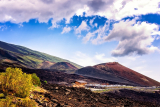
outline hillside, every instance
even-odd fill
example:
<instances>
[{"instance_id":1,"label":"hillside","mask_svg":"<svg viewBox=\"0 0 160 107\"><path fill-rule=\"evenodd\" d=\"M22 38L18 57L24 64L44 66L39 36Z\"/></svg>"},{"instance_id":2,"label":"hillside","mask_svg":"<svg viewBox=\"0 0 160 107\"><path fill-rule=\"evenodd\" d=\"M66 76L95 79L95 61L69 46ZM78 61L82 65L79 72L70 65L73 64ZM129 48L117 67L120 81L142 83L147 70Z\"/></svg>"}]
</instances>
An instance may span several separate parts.
<instances>
[{"instance_id":1,"label":"hillside","mask_svg":"<svg viewBox=\"0 0 160 107\"><path fill-rule=\"evenodd\" d=\"M77 74L99 78L106 80L110 80L114 82L117 82L127 84L133 85L150 86L160 86L160 83L152 79L141 74L126 67L116 62L111 62L109 63L99 64L92 67L85 67L80 69L76 71L76 75Z\"/></svg>"},{"instance_id":2,"label":"hillside","mask_svg":"<svg viewBox=\"0 0 160 107\"><path fill-rule=\"evenodd\" d=\"M54 69L63 70L77 70L78 68L71 64L67 62L58 62L56 63L50 67L50 69Z\"/></svg>"},{"instance_id":3,"label":"hillside","mask_svg":"<svg viewBox=\"0 0 160 107\"><path fill-rule=\"evenodd\" d=\"M54 64L58 62L67 62L71 64L77 68L81 68L82 66L76 64L70 61L57 57L46 54L41 52L35 51L25 47L17 45L7 43L0 41L0 58L1 64L15 65L19 65L18 67L20 66L30 68L35 68L33 69L37 68L48 69Z\"/></svg>"},{"instance_id":4,"label":"hillside","mask_svg":"<svg viewBox=\"0 0 160 107\"><path fill-rule=\"evenodd\" d=\"M90 67L85 67L80 69L76 71L76 74L82 75L95 78L106 80L122 84L135 85L139 85L135 83L124 79L119 77L120 76L113 75L112 73L104 71L104 70L93 68L95 67L88 66Z\"/></svg>"}]
</instances>

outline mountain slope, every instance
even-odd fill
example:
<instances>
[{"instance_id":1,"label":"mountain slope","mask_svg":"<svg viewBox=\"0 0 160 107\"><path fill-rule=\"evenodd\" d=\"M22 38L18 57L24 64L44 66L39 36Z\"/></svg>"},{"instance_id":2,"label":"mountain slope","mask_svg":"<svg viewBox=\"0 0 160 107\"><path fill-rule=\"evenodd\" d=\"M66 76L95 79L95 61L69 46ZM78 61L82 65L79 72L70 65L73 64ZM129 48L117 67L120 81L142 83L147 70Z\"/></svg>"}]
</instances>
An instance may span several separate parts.
<instances>
[{"instance_id":1,"label":"mountain slope","mask_svg":"<svg viewBox=\"0 0 160 107\"><path fill-rule=\"evenodd\" d=\"M76 71L76 74L84 75L94 77L103 79L108 80L115 82L119 82L119 83L132 85L149 86L160 86L160 83L152 79L141 74L126 67L116 62L113 62L109 63L99 64L92 67L85 67L80 69Z\"/></svg>"},{"instance_id":2,"label":"mountain slope","mask_svg":"<svg viewBox=\"0 0 160 107\"><path fill-rule=\"evenodd\" d=\"M78 68L71 64L67 62L57 62L57 63L51 66L50 69L54 69L65 70L77 70Z\"/></svg>"},{"instance_id":3,"label":"mountain slope","mask_svg":"<svg viewBox=\"0 0 160 107\"><path fill-rule=\"evenodd\" d=\"M122 78L116 75L113 75L112 73L104 71L104 70L93 68L95 67L89 66L87 67L85 67L77 70L76 73L77 74L90 77L101 79L114 82L122 84L135 85L140 85L138 84L137 84L131 81L127 80L124 78Z\"/></svg>"},{"instance_id":4,"label":"mountain slope","mask_svg":"<svg viewBox=\"0 0 160 107\"><path fill-rule=\"evenodd\" d=\"M6 63L6 61L4 60L8 59L19 65L22 65L23 67L34 68L43 68L48 69L47 66L49 67L52 65L47 65L46 67L46 61L51 64L51 63L53 64L59 62L67 62L73 65L78 68L81 68L81 66L67 60L57 57L46 54L41 52L35 51L25 47L11 44L0 41L0 57L1 63ZM8 61L7 63L9 63Z\"/></svg>"},{"instance_id":5,"label":"mountain slope","mask_svg":"<svg viewBox=\"0 0 160 107\"><path fill-rule=\"evenodd\" d=\"M135 82L136 83L146 86L155 86L153 85L158 86L160 85L160 83L150 78L139 73L124 66L116 62L112 62L114 63L108 63L100 64L93 67L100 69L101 69L105 71L110 72L115 75L118 75L119 76Z\"/></svg>"}]
</instances>

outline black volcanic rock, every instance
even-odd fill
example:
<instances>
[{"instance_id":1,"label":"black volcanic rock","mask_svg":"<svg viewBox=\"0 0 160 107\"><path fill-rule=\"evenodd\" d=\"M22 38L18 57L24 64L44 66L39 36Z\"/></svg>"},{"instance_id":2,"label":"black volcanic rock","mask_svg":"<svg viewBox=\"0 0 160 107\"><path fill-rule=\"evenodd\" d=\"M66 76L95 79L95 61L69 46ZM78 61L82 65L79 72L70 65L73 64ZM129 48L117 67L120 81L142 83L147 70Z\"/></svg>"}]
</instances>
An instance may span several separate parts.
<instances>
[{"instance_id":1,"label":"black volcanic rock","mask_svg":"<svg viewBox=\"0 0 160 107\"><path fill-rule=\"evenodd\" d=\"M83 88L78 88L70 87L60 86L56 84L42 84L42 87L45 89L50 91L50 94L45 94L44 96L48 98L51 101L57 104L59 104L59 106L63 106L78 107L119 107L117 106L122 107L159 107L160 105L159 98L160 98L159 94L154 93L150 93L138 92L130 90L120 90L118 94L118 92L110 93L95 93L89 90L87 90ZM68 94L65 93L68 92L68 89L70 93ZM146 99L148 100L145 100Z\"/></svg>"}]
</instances>

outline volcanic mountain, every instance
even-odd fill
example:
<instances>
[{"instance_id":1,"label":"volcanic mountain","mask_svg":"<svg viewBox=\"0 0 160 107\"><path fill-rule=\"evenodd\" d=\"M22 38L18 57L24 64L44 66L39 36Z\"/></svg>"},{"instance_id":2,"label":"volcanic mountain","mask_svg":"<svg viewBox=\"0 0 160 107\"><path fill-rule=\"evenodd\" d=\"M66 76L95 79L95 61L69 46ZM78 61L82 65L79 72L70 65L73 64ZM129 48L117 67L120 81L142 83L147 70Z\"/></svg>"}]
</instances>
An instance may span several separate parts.
<instances>
[{"instance_id":1,"label":"volcanic mountain","mask_svg":"<svg viewBox=\"0 0 160 107\"><path fill-rule=\"evenodd\" d=\"M1 65L17 67L22 67L34 69L50 69L50 67L58 62L67 62L65 63L70 64L70 69L74 68L75 69L82 68L82 66L76 64L70 61L57 57L46 54L41 52L35 51L25 47L17 45L7 43L0 41L0 63ZM69 69L69 65L68 68L66 69Z\"/></svg>"},{"instance_id":2,"label":"volcanic mountain","mask_svg":"<svg viewBox=\"0 0 160 107\"><path fill-rule=\"evenodd\" d=\"M78 74L92 77L99 78L106 80L109 80L114 82L118 82L124 84L136 85L145 86L160 86L160 83L152 79L137 72L126 67L122 65L117 62L111 62L109 63L105 63L96 65L91 67L92 66L88 67L85 67L80 69L76 71L76 74Z\"/></svg>"},{"instance_id":3,"label":"volcanic mountain","mask_svg":"<svg viewBox=\"0 0 160 107\"><path fill-rule=\"evenodd\" d=\"M78 68L71 64L67 62L58 62L56 63L50 67L50 69L54 69L63 70L78 70Z\"/></svg>"}]
</instances>

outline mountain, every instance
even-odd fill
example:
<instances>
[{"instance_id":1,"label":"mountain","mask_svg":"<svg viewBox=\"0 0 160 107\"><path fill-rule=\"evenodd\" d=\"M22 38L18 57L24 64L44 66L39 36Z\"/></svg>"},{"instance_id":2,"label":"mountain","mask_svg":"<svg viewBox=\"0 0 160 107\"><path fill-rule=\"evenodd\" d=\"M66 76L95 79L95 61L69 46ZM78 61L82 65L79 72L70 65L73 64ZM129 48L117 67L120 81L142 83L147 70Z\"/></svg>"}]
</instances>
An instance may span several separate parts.
<instances>
[{"instance_id":1,"label":"mountain","mask_svg":"<svg viewBox=\"0 0 160 107\"><path fill-rule=\"evenodd\" d=\"M92 77L99 78L106 80L109 80L114 82L118 82L124 84L134 85L147 86L160 86L160 83L152 79L137 72L126 67L122 65L117 62L109 62L111 63L106 63L100 64L90 67L85 67L80 69L76 71L76 74L78 74Z\"/></svg>"},{"instance_id":2,"label":"mountain","mask_svg":"<svg viewBox=\"0 0 160 107\"><path fill-rule=\"evenodd\" d=\"M54 69L63 70L77 70L78 68L71 64L67 62L58 62L56 63L50 67L50 69Z\"/></svg>"},{"instance_id":3,"label":"mountain","mask_svg":"<svg viewBox=\"0 0 160 107\"><path fill-rule=\"evenodd\" d=\"M0 41L0 64L5 65L19 67L23 67L35 69L49 69L50 67L58 62L65 62L69 63L77 68L78 69L83 67L79 65L67 60L57 57L46 54L41 52L35 51L25 47L17 45L7 43Z\"/></svg>"}]
</instances>

